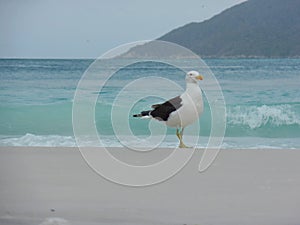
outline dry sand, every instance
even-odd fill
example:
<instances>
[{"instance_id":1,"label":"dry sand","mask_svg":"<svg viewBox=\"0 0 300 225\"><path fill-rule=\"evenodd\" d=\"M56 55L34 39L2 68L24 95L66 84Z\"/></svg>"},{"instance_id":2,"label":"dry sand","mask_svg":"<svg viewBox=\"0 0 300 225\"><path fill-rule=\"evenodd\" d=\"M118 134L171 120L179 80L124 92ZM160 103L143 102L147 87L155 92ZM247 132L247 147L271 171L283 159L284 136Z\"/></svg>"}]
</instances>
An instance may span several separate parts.
<instances>
[{"instance_id":1,"label":"dry sand","mask_svg":"<svg viewBox=\"0 0 300 225\"><path fill-rule=\"evenodd\" d=\"M52 224L58 225L75 224L85 225L100 224L153 224L229 225L295 225L300 224L300 150L222 150L213 165L204 173L200 173L196 170L203 150L197 150L190 163L174 177L160 184L141 188L133 188L114 184L104 179L89 168L76 148L43 148L21 147L1 147L0 152L0 224L10 225L14 224L31 225L39 224L46 225ZM114 148L110 150L123 158L129 157L128 151L120 148ZM158 151L168 151L166 148Z\"/></svg>"}]
</instances>

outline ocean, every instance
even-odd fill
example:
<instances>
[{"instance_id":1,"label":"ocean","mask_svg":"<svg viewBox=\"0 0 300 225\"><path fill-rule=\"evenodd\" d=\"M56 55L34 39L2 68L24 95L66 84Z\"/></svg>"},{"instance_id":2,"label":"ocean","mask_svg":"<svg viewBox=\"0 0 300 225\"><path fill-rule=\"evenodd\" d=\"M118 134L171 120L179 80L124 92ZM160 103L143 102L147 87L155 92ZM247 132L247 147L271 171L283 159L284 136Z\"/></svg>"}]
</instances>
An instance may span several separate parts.
<instances>
[{"instance_id":1,"label":"ocean","mask_svg":"<svg viewBox=\"0 0 300 225\"><path fill-rule=\"evenodd\" d=\"M222 148L241 148L300 149L300 59L203 59L220 83L226 103L226 131ZM93 60L87 59L0 59L0 146L76 146L72 124L72 108L74 96L78 82ZM155 62L142 62L119 71L111 78L100 92L90 93L99 97L96 106L95 121L98 132L103 141L102 145L114 147L122 145L115 136L111 120L111 112L115 99L125 85L136 79L151 76L157 76L172 80L176 80L178 84L184 88L185 84L183 72L170 66ZM156 97L170 90L152 88L156 95L143 98L133 107L128 116L128 120L133 134L146 139L150 134L149 121L130 117L135 113L163 100ZM205 101L205 111L199 121L201 129L198 147L204 147L210 134L211 119L209 107ZM165 133L166 137L160 146L167 147L173 147L179 145L174 129L168 128ZM137 91L131 92L127 91L125 97L129 103ZM123 111L122 105L117 110ZM93 146L98 143L88 143ZM174 96L181 93L174 92Z\"/></svg>"}]
</instances>

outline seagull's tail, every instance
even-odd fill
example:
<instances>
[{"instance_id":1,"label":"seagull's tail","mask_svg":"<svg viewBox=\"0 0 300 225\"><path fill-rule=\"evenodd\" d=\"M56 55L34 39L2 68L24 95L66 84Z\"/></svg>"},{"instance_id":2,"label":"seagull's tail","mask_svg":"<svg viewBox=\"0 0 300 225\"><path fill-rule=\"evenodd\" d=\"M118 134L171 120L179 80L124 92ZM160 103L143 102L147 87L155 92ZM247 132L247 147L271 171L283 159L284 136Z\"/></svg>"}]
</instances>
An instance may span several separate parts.
<instances>
[{"instance_id":1,"label":"seagull's tail","mask_svg":"<svg viewBox=\"0 0 300 225\"><path fill-rule=\"evenodd\" d=\"M149 110L147 111L143 111L139 114L134 114L133 117L137 117L148 118L150 117L150 112L153 110Z\"/></svg>"}]
</instances>

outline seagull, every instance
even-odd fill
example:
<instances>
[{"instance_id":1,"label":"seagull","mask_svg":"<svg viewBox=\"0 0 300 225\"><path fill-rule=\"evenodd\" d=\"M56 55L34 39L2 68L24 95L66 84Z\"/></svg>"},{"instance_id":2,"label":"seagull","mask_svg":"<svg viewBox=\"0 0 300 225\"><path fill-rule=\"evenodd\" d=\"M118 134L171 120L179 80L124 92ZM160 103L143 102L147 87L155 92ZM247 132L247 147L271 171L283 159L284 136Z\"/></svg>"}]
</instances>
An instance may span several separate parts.
<instances>
[{"instance_id":1,"label":"seagull","mask_svg":"<svg viewBox=\"0 0 300 225\"><path fill-rule=\"evenodd\" d=\"M198 80L203 80L203 76L196 71L191 71L186 74L185 80L186 82L186 90L182 94L167 101L163 103L159 104L152 105L152 110L142 111L141 113L133 115L133 117L137 117L155 119L159 121L164 122L167 126L171 127L176 128L176 134L179 140L179 148L188 148L183 141L183 134L185 127L193 123L198 120L204 109L202 96L202 92L198 84Z\"/></svg>"}]
</instances>

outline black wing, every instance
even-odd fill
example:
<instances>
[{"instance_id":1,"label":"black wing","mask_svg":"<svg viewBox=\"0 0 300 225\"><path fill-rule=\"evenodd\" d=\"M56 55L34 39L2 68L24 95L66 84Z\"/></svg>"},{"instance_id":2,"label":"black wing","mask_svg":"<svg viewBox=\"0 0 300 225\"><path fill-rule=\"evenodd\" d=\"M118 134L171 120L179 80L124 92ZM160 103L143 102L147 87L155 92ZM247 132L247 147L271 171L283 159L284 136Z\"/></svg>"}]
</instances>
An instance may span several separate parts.
<instances>
[{"instance_id":1,"label":"black wing","mask_svg":"<svg viewBox=\"0 0 300 225\"><path fill-rule=\"evenodd\" d=\"M182 106L182 100L179 95L176 97L171 99L161 104L157 104L152 106L153 109L154 107L154 110L150 112L151 116L161 121L167 121L169 117L170 114L174 111L178 109Z\"/></svg>"}]
</instances>

